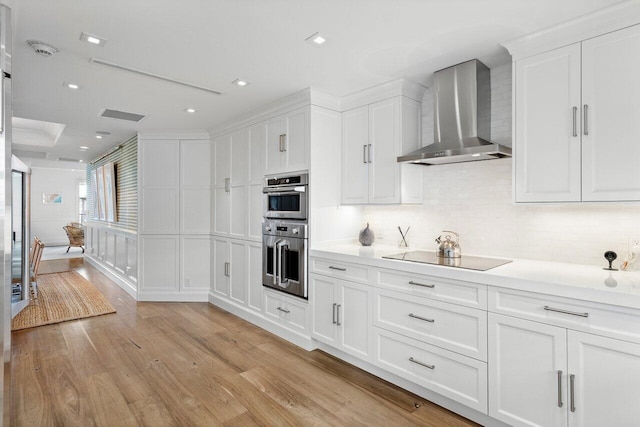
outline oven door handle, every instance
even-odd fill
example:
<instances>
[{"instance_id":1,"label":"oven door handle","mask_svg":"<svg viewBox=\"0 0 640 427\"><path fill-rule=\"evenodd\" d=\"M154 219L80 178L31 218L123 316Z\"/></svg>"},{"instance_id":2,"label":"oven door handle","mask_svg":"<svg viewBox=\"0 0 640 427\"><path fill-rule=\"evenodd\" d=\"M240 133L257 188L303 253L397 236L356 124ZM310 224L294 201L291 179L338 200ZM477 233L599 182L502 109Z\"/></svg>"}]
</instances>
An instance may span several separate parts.
<instances>
[{"instance_id":1,"label":"oven door handle","mask_svg":"<svg viewBox=\"0 0 640 427\"><path fill-rule=\"evenodd\" d=\"M282 287L282 285L288 282L288 279L284 278L283 273L286 272L286 259L283 255L283 248L288 248L288 244L285 244L286 240L279 240L276 245L277 246L278 268L278 285Z\"/></svg>"},{"instance_id":2,"label":"oven door handle","mask_svg":"<svg viewBox=\"0 0 640 427\"><path fill-rule=\"evenodd\" d=\"M302 185L301 186L282 188L263 188L263 193L276 196L287 195L293 195L301 193L306 193L306 186Z\"/></svg>"},{"instance_id":3,"label":"oven door handle","mask_svg":"<svg viewBox=\"0 0 640 427\"><path fill-rule=\"evenodd\" d=\"M272 264L273 270L273 285L278 285L278 271L277 273L279 263L278 262L278 246L281 241L282 240L276 240L273 245L273 260Z\"/></svg>"}]
</instances>

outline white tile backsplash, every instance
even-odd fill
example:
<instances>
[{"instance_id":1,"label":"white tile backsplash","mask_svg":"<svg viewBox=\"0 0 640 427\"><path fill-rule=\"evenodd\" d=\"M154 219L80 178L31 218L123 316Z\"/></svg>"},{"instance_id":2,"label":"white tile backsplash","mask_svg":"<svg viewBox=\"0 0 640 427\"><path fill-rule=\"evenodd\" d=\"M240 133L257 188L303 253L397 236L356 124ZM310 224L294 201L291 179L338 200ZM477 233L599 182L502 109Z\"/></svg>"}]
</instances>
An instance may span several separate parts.
<instances>
[{"instance_id":1,"label":"white tile backsplash","mask_svg":"<svg viewBox=\"0 0 640 427\"><path fill-rule=\"evenodd\" d=\"M516 204L512 202L512 158L505 159L426 167L415 165L424 169L424 199L422 205L370 206L363 207L363 220L371 224L380 244L398 244L401 238L397 228L412 226L407 239L411 247L436 250L437 245L433 240L444 230L453 230L461 234L460 242L463 254L532 259L606 266L603 254L606 250L615 250L619 255L614 265L619 265L628 252L630 239L640 237L640 203ZM511 101L511 63L492 68L492 141L511 146ZM432 95L428 89L423 99L423 145L433 142Z\"/></svg>"}]
</instances>

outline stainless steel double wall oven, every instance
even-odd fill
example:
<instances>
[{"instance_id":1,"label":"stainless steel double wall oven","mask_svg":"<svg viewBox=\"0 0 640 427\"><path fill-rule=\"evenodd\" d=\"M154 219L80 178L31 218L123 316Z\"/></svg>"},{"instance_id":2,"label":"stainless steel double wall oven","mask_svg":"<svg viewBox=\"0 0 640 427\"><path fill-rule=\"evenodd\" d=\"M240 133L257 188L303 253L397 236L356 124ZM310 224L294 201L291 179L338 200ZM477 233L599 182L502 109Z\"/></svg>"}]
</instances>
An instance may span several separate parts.
<instances>
[{"instance_id":1,"label":"stainless steel double wall oven","mask_svg":"<svg viewBox=\"0 0 640 427\"><path fill-rule=\"evenodd\" d=\"M308 295L307 280L308 248L308 174L303 174L288 176L266 178L266 185L263 189L263 208L264 220L262 228L263 234L263 248L262 252L263 282L264 286L307 299Z\"/></svg>"}]
</instances>

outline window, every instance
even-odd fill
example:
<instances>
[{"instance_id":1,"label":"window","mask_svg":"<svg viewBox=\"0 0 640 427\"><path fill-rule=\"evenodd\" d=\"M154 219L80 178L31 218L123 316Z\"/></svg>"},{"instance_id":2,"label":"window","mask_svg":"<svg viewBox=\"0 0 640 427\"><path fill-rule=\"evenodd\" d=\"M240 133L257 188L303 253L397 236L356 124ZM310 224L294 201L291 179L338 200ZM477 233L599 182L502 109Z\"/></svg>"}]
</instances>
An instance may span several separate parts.
<instances>
[{"instance_id":1,"label":"window","mask_svg":"<svg viewBox=\"0 0 640 427\"><path fill-rule=\"evenodd\" d=\"M87 186L85 180L78 180L78 222L84 225L87 215Z\"/></svg>"}]
</instances>

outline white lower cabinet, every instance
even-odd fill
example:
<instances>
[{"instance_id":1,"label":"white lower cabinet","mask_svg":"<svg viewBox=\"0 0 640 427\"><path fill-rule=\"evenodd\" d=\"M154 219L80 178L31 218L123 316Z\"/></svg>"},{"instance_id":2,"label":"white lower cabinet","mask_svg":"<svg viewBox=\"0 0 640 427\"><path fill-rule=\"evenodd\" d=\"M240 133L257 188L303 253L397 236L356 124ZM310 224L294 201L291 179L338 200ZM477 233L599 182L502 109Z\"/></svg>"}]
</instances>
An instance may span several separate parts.
<instances>
[{"instance_id":1,"label":"white lower cabinet","mask_svg":"<svg viewBox=\"0 0 640 427\"><path fill-rule=\"evenodd\" d=\"M487 413L487 364L483 362L382 329L374 327L374 362L377 366L485 414Z\"/></svg>"},{"instance_id":2,"label":"white lower cabinet","mask_svg":"<svg viewBox=\"0 0 640 427\"><path fill-rule=\"evenodd\" d=\"M373 321L372 286L320 275L312 274L310 278L310 299L313 308L312 325L312 336L318 340L326 343L363 360L371 361L371 328Z\"/></svg>"},{"instance_id":3,"label":"white lower cabinet","mask_svg":"<svg viewBox=\"0 0 640 427\"><path fill-rule=\"evenodd\" d=\"M242 305L246 305L248 293L248 281L250 274L247 263L248 257L248 253L247 242L239 240L213 237L213 274L214 280L212 286L212 291L219 296L228 298L236 304Z\"/></svg>"},{"instance_id":4,"label":"white lower cabinet","mask_svg":"<svg viewBox=\"0 0 640 427\"><path fill-rule=\"evenodd\" d=\"M307 302L298 298L288 296L280 292L264 289L264 314L266 318L276 323L298 332L308 334L308 317L309 311Z\"/></svg>"},{"instance_id":5,"label":"white lower cabinet","mask_svg":"<svg viewBox=\"0 0 640 427\"><path fill-rule=\"evenodd\" d=\"M640 421L640 344L623 341L513 317L489 313L489 415L514 426L637 426Z\"/></svg>"}]
</instances>

